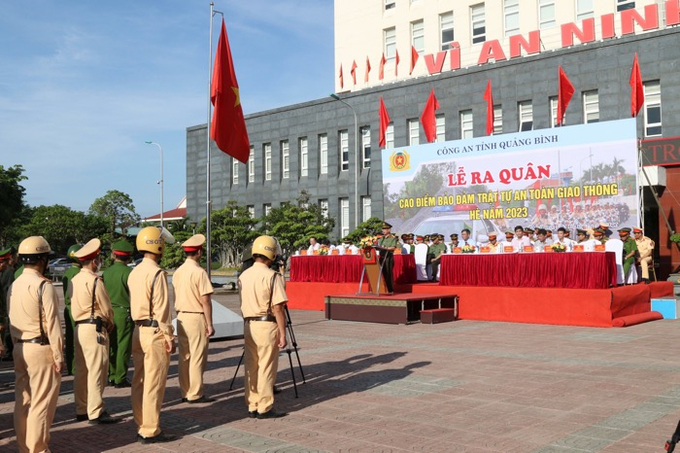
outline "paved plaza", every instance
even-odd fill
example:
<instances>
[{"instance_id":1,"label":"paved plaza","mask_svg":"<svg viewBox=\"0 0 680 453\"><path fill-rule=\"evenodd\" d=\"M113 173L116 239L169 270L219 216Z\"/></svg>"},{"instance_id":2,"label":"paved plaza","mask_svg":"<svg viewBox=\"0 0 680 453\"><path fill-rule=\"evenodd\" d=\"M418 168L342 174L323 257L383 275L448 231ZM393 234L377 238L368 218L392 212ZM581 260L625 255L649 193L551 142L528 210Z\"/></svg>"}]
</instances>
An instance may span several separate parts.
<instances>
[{"instance_id":1,"label":"paved plaza","mask_svg":"<svg viewBox=\"0 0 680 453\"><path fill-rule=\"evenodd\" d=\"M131 417L130 390L107 387L104 398L109 411L126 419L114 426L94 426L75 420L72 377L64 377L52 433L51 447L54 452L402 452L588 452L661 453L665 440L670 437L680 417L680 323L664 320L621 329L610 329L464 321L434 325L389 325L326 321L321 312L290 310L307 383L298 386L299 398L294 395L287 354L282 354L278 382L283 391L277 398L275 408L290 413L287 417L271 420L249 419L243 397L243 368L239 372L233 391L228 388L242 352L242 340L211 343L205 393L218 399L213 403L197 405L182 403L178 385L176 355L172 359L161 420L163 429L180 437L175 442L155 445L137 444L135 427ZM0 452L16 451L12 427L14 390L11 363L0 363ZM221 303L238 312L236 295L227 292L214 296Z\"/></svg>"}]
</instances>

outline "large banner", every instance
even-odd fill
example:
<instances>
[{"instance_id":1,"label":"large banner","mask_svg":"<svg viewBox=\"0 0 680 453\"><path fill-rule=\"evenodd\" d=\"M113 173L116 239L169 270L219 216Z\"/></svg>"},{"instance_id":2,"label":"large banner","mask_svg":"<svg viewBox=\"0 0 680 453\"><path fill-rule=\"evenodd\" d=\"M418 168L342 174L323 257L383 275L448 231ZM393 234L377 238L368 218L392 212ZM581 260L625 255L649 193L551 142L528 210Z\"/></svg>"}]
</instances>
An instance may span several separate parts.
<instances>
[{"instance_id":1,"label":"large banner","mask_svg":"<svg viewBox=\"0 0 680 453\"><path fill-rule=\"evenodd\" d=\"M385 217L395 232L422 235L437 233L447 235L459 232L465 227L472 231L472 239L483 242L490 231L501 233L516 226L551 229L566 227L575 238L575 228L590 228L606 222L612 230L625 226L636 226L638 216L636 119L621 120L467 139L383 150L383 172Z\"/></svg>"}]
</instances>

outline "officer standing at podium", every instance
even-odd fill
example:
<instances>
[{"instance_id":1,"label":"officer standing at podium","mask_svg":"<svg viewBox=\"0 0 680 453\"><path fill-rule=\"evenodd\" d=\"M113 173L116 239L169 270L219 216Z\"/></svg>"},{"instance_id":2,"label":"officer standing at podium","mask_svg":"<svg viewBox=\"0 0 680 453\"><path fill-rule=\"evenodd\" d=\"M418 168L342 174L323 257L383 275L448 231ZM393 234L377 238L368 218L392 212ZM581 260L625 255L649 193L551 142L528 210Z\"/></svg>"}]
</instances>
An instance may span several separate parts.
<instances>
[{"instance_id":1,"label":"officer standing at podium","mask_svg":"<svg viewBox=\"0 0 680 453\"><path fill-rule=\"evenodd\" d=\"M389 293L393 293L393 281L394 251L398 246L398 238L394 235L391 232L392 225L386 222L383 222L382 229L382 236L379 240L376 248L380 251L380 255L379 259L382 267L382 274L385 286L388 292Z\"/></svg>"}]
</instances>

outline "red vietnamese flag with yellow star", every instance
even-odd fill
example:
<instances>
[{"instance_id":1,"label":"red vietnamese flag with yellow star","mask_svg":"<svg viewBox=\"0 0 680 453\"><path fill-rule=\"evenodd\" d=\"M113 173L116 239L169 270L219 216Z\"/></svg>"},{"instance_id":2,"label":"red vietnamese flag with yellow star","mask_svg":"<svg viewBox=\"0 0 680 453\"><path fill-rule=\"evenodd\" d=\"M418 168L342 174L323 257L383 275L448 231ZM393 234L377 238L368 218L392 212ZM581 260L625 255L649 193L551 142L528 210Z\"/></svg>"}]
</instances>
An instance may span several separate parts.
<instances>
[{"instance_id":1,"label":"red vietnamese flag with yellow star","mask_svg":"<svg viewBox=\"0 0 680 453\"><path fill-rule=\"evenodd\" d=\"M240 99L238 84L236 78L224 20L223 21L216 54L211 87L211 101L214 107L211 127L210 138L214 140L220 150L243 163L248 162L250 151L249 140Z\"/></svg>"}]
</instances>

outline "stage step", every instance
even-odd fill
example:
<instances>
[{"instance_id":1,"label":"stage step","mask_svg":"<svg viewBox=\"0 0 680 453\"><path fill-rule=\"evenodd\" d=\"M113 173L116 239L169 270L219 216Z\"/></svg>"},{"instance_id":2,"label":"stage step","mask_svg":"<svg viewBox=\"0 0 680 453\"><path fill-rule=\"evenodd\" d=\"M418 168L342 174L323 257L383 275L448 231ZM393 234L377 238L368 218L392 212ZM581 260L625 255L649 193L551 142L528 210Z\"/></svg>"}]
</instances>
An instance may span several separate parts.
<instances>
[{"instance_id":1,"label":"stage step","mask_svg":"<svg viewBox=\"0 0 680 453\"><path fill-rule=\"evenodd\" d=\"M652 298L651 301L651 310L656 311L662 314L664 319L679 319L679 308L680 303L678 301L675 297L669 296L670 297Z\"/></svg>"},{"instance_id":2,"label":"stage step","mask_svg":"<svg viewBox=\"0 0 680 453\"><path fill-rule=\"evenodd\" d=\"M454 308L442 308L438 309L420 310L420 319L422 324L434 324L446 322L451 322L457 320L457 310Z\"/></svg>"}]
</instances>

